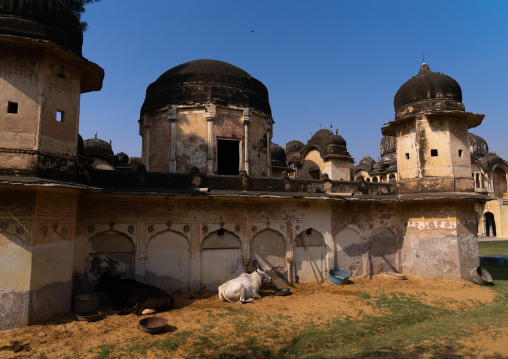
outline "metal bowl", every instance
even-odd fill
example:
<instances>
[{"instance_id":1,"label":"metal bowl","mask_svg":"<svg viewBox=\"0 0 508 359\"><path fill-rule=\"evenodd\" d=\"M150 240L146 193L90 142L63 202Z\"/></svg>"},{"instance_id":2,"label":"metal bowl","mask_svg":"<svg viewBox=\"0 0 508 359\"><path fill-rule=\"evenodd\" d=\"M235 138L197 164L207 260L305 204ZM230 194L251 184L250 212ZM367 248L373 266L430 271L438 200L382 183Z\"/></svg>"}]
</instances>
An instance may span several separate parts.
<instances>
[{"instance_id":1,"label":"metal bowl","mask_svg":"<svg viewBox=\"0 0 508 359\"><path fill-rule=\"evenodd\" d=\"M290 294L291 292L291 288L279 288L281 289L277 289L274 291L274 295L281 296L285 296Z\"/></svg>"},{"instance_id":2,"label":"metal bowl","mask_svg":"<svg viewBox=\"0 0 508 359\"><path fill-rule=\"evenodd\" d=\"M168 324L167 319L160 317L148 317L150 318L145 318L139 321L140 328L144 331L151 334L154 334L166 329L166 328Z\"/></svg>"},{"instance_id":3,"label":"metal bowl","mask_svg":"<svg viewBox=\"0 0 508 359\"><path fill-rule=\"evenodd\" d=\"M474 268L470 271L470 275L471 279L475 284L482 285L487 285L492 283L493 279L489 272L484 268L480 266L479 266L475 268Z\"/></svg>"},{"instance_id":4,"label":"metal bowl","mask_svg":"<svg viewBox=\"0 0 508 359\"><path fill-rule=\"evenodd\" d=\"M86 321L91 322L95 321L100 317L101 313L102 312L98 312L94 314L89 314L77 315L77 319L80 321Z\"/></svg>"},{"instance_id":5,"label":"metal bowl","mask_svg":"<svg viewBox=\"0 0 508 359\"><path fill-rule=\"evenodd\" d=\"M348 282L349 275L350 274L345 271L338 269L333 269L329 270L329 283L335 286L339 286L344 284Z\"/></svg>"}]
</instances>

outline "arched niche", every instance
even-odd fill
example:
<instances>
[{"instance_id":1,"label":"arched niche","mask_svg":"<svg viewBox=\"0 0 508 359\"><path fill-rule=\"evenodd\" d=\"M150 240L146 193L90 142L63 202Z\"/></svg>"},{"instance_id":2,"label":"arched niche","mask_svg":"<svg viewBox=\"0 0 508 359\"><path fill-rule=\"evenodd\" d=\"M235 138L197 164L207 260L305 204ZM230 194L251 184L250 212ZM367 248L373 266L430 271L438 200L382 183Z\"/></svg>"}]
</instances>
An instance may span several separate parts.
<instances>
[{"instance_id":1,"label":"arched niche","mask_svg":"<svg viewBox=\"0 0 508 359\"><path fill-rule=\"evenodd\" d=\"M398 272L397 259L397 254L400 247L395 235L391 232L384 228L379 228L371 234L369 241L370 271L371 276L384 272Z\"/></svg>"},{"instance_id":2,"label":"arched niche","mask_svg":"<svg viewBox=\"0 0 508 359\"><path fill-rule=\"evenodd\" d=\"M364 240L359 231L351 228L347 228L337 233L334 238L334 268L344 270L349 273L351 277L356 277L364 274L364 262L365 260L364 255L368 248L368 241Z\"/></svg>"},{"instance_id":3,"label":"arched niche","mask_svg":"<svg viewBox=\"0 0 508 359\"><path fill-rule=\"evenodd\" d=\"M507 172L504 166L498 166L500 165L496 166L493 172L494 194L495 198L503 198L507 195L508 191L507 180L506 172Z\"/></svg>"},{"instance_id":4,"label":"arched niche","mask_svg":"<svg viewBox=\"0 0 508 359\"><path fill-rule=\"evenodd\" d=\"M201 282L207 289L214 290L220 285L228 280L232 279L243 273L243 268L241 264L241 243L238 237L232 233L222 229L211 233L202 242L200 278Z\"/></svg>"},{"instance_id":5,"label":"arched niche","mask_svg":"<svg viewBox=\"0 0 508 359\"><path fill-rule=\"evenodd\" d=\"M131 239L126 235L115 231L108 231L96 235L89 240L88 278L90 282L95 283L104 272L108 272L114 275L118 275L124 278L132 278L134 273L134 262L135 246Z\"/></svg>"},{"instance_id":6,"label":"arched niche","mask_svg":"<svg viewBox=\"0 0 508 359\"><path fill-rule=\"evenodd\" d=\"M317 230L310 228L296 236L295 244L294 255L295 273L296 277L298 283L322 282L324 279L325 266L326 250L324 236Z\"/></svg>"},{"instance_id":7,"label":"arched niche","mask_svg":"<svg viewBox=\"0 0 508 359\"><path fill-rule=\"evenodd\" d=\"M190 256L190 244L187 238L181 234L173 231L167 231L156 235L149 240L146 253L145 272L145 282L151 284L169 291L179 290L190 291L190 277L191 269L190 265L191 261Z\"/></svg>"},{"instance_id":8,"label":"arched niche","mask_svg":"<svg viewBox=\"0 0 508 359\"><path fill-rule=\"evenodd\" d=\"M485 230L486 236L495 236L497 235L496 230L496 226L494 214L490 212L486 212L484 215Z\"/></svg>"},{"instance_id":9,"label":"arched niche","mask_svg":"<svg viewBox=\"0 0 508 359\"><path fill-rule=\"evenodd\" d=\"M286 243L283 236L279 233L270 229L265 229L254 236L251 241L250 246L250 261L248 269L249 272L254 271L257 263L269 274L273 281L273 284L277 286L283 286L289 284L287 272L286 251L287 250Z\"/></svg>"}]
</instances>

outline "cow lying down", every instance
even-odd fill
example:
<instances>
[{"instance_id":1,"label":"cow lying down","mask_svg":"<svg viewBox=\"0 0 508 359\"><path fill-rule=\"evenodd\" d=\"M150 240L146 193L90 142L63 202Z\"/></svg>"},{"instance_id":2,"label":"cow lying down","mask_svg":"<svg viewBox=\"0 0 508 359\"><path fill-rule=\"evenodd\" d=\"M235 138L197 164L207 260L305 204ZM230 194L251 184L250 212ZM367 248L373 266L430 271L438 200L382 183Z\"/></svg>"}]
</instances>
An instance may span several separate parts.
<instances>
[{"instance_id":1,"label":"cow lying down","mask_svg":"<svg viewBox=\"0 0 508 359\"><path fill-rule=\"evenodd\" d=\"M166 291L151 285L138 282L132 279L122 279L109 273L104 273L99 279L95 288L95 292L107 292L110 296L113 309L118 310L125 310L138 315L145 314L151 314L166 311L172 309L174 305L174 299Z\"/></svg>"},{"instance_id":2,"label":"cow lying down","mask_svg":"<svg viewBox=\"0 0 508 359\"><path fill-rule=\"evenodd\" d=\"M256 270L250 274L244 273L234 279L230 280L219 286L218 290L219 292L219 300L222 301L242 303L252 302L256 299L260 299L261 297L258 293L263 278L266 278L268 282L272 281L269 275L258 266L257 266Z\"/></svg>"}]
</instances>

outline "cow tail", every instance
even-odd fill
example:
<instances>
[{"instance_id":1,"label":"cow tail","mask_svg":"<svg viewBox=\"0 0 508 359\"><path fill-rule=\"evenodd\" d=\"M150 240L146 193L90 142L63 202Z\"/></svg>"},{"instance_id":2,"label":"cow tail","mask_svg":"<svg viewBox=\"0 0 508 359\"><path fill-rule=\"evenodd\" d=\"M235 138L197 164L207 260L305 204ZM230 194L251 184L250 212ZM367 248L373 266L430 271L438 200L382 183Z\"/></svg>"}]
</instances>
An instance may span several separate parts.
<instances>
[{"instance_id":1,"label":"cow tail","mask_svg":"<svg viewBox=\"0 0 508 359\"><path fill-rule=\"evenodd\" d=\"M225 294L224 291L221 291L220 295L222 295L220 296L228 302L231 303L236 303L238 302L234 302L229 299Z\"/></svg>"}]
</instances>

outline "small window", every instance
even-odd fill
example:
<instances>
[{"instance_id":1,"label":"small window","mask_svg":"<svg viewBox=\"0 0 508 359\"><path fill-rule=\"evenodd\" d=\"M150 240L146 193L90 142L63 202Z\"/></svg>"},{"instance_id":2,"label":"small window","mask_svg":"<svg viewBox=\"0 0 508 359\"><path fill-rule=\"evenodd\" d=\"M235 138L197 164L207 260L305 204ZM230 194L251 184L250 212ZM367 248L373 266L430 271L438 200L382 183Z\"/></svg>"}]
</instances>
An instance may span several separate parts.
<instances>
[{"instance_id":1,"label":"small window","mask_svg":"<svg viewBox=\"0 0 508 359\"><path fill-rule=\"evenodd\" d=\"M311 235L312 233L312 228L308 228L307 230L306 228L306 233L307 235Z\"/></svg>"},{"instance_id":2,"label":"small window","mask_svg":"<svg viewBox=\"0 0 508 359\"><path fill-rule=\"evenodd\" d=\"M464 150L460 149L458 151L458 156L461 157L462 157L463 153L463 151Z\"/></svg>"},{"instance_id":3,"label":"small window","mask_svg":"<svg viewBox=\"0 0 508 359\"><path fill-rule=\"evenodd\" d=\"M13 114L17 114L18 112L18 103L14 102L8 102L8 111L6 112Z\"/></svg>"},{"instance_id":4,"label":"small window","mask_svg":"<svg viewBox=\"0 0 508 359\"><path fill-rule=\"evenodd\" d=\"M434 157L438 156L438 150L436 149L431 149L431 156Z\"/></svg>"},{"instance_id":5,"label":"small window","mask_svg":"<svg viewBox=\"0 0 508 359\"><path fill-rule=\"evenodd\" d=\"M316 170L311 170L309 171L309 175L310 175L312 179L320 179L320 170L318 169L314 169Z\"/></svg>"},{"instance_id":6,"label":"small window","mask_svg":"<svg viewBox=\"0 0 508 359\"><path fill-rule=\"evenodd\" d=\"M56 114L56 121L59 122L64 122L64 112L62 111L57 111Z\"/></svg>"},{"instance_id":7,"label":"small window","mask_svg":"<svg viewBox=\"0 0 508 359\"><path fill-rule=\"evenodd\" d=\"M409 160L410 158L410 157L409 153L405 153L406 159Z\"/></svg>"},{"instance_id":8,"label":"small window","mask_svg":"<svg viewBox=\"0 0 508 359\"><path fill-rule=\"evenodd\" d=\"M219 236L223 236L225 232L223 228L222 228L220 229L219 229L217 233Z\"/></svg>"}]
</instances>

